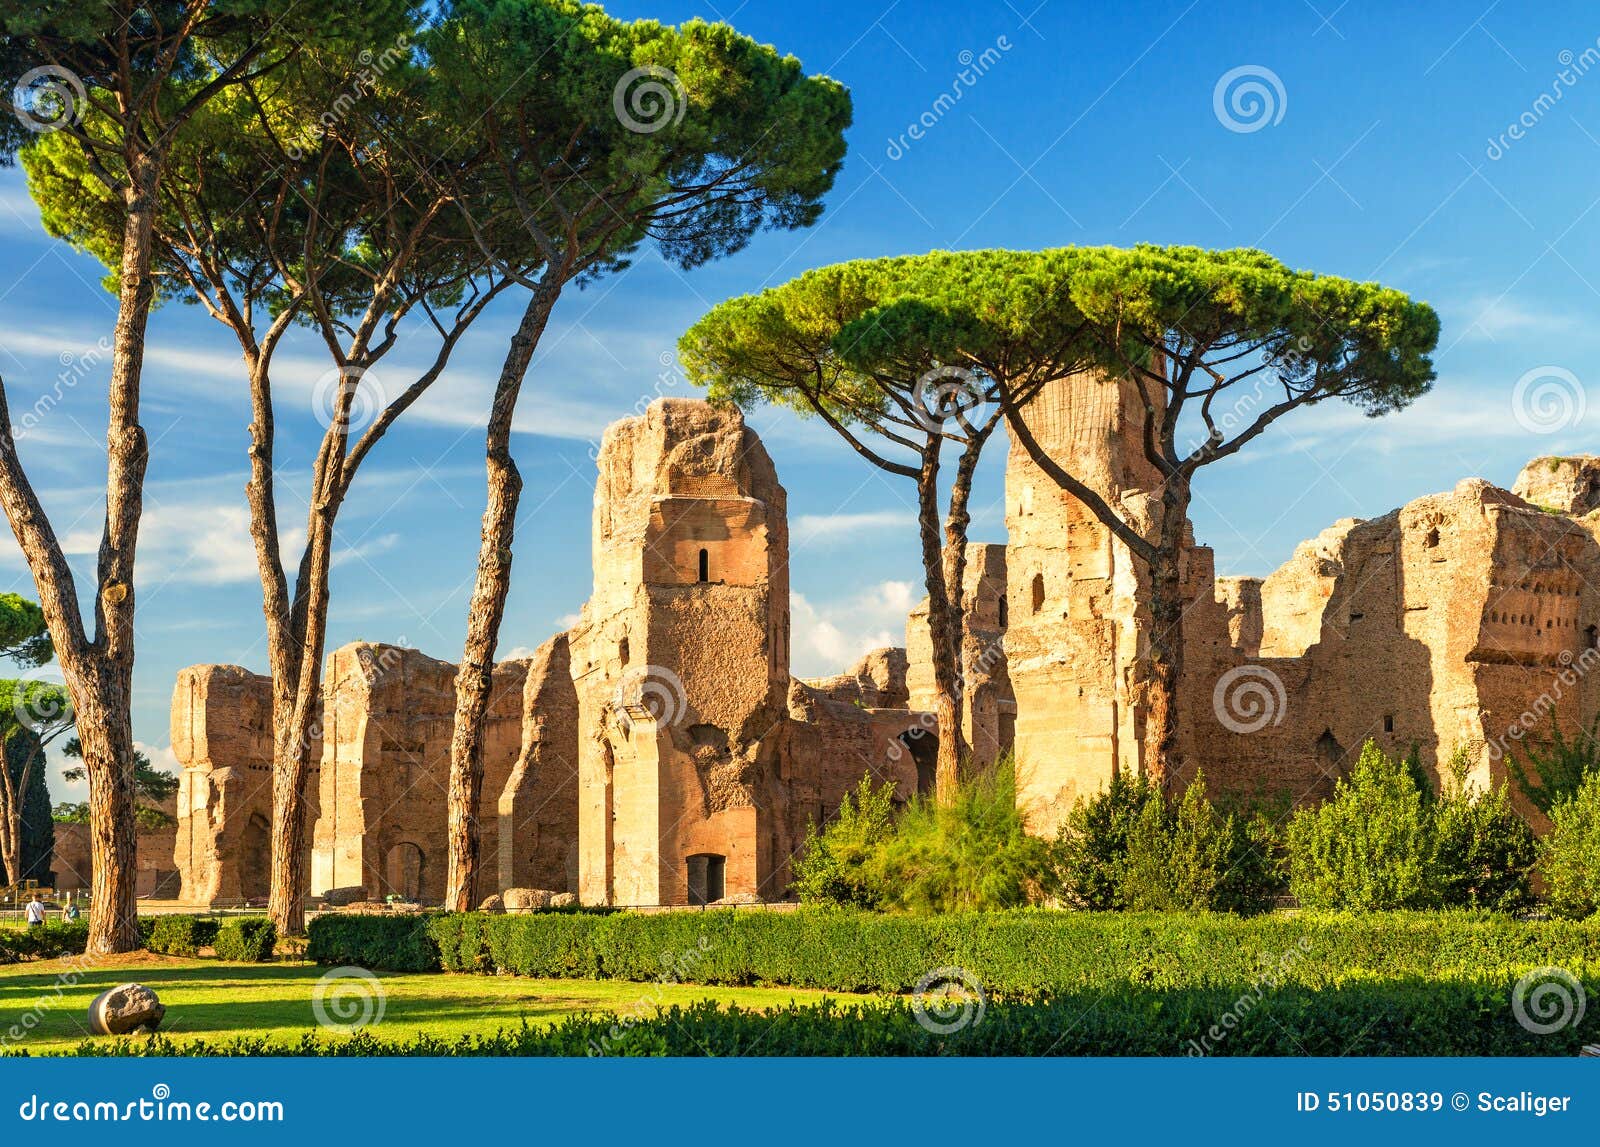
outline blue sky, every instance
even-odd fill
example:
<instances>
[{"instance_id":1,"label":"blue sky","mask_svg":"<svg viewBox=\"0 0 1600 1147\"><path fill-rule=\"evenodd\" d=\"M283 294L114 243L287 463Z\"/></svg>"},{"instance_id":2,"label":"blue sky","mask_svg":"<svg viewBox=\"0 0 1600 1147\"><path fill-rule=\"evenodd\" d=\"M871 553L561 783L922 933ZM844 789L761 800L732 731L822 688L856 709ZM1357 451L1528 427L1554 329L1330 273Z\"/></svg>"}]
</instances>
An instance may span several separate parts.
<instances>
[{"instance_id":1,"label":"blue sky","mask_svg":"<svg viewBox=\"0 0 1600 1147\"><path fill-rule=\"evenodd\" d=\"M1585 386L1593 381L1600 293L1600 17L1591 6L1284 0L1278 3L840 2L829 0L610 3L619 17L724 19L849 85L856 104L848 160L819 227L763 236L737 256L687 275L651 259L562 302L528 379L515 448L526 482L503 649L532 648L566 624L588 594L594 444L602 427L659 394L688 394L671 358L677 335L714 303L837 260L949 248L1150 242L1262 247L1298 267L1388 283L1433 303L1444 320L1435 391L1406 412L1374 422L1333 406L1303 412L1201 477L1193 513L1197 539L1216 548L1219 572L1266 574L1332 520L1375 515L1474 475L1508 486L1528 457L1593 449ZM153 446L140 562L135 736L169 767L167 711L176 670L197 661L265 668L260 601L243 500L247 405L236 344L194 307L169 306L151 322L144 415ZM429 400L399 424L370 460L342 517L329 648L357 639L404 642L448 660L458 656L483 504L481 417L519 303L481 320ZM94 351L115 317L97 264L44 237L18 171L0 171L0 366L16 413L51 395L21 449L86 584L102 518L105 355ZM868 469L823 429L768 410L753 416L790 492L796 671L833 672L869 646L900 640L919 570L908 490ZM281 494L286 526L302 520L307 463L321 433L313 397L326 363L303 341L279 354ZM1003 541L1000 448L993 449L978 490L974 538ZM0 586L31 594L32 583L8 534L0 543ZM379 373L397 387L425 351L419 343ZM79 797L56 778L57 799ZM961 98L936 113L941 93Z\"/></svg>"}]
</instances>

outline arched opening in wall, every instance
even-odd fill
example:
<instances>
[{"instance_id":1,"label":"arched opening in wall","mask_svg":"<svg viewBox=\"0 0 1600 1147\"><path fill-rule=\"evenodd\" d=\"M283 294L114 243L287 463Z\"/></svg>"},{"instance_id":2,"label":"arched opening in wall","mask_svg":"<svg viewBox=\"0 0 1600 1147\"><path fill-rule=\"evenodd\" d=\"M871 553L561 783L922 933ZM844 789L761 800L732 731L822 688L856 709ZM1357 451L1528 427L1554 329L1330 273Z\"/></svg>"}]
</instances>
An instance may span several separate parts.
<instances>
[{"instance_id":1,"label":"arched opening in wall","mask_svg":"<svg viewBox=\"0 0 1600 1147\"><path fill-rule=\"evenodd\" d=\"M998 608L998 622L999 628L1004 629L1008 627L1008 603L1006 598L1002 596L998 600L997 604Z\"/></svg>"},{"instance_id":2,"label":"arched opening in wall","mask_svg":"<svg viewBox=\"0 0 1600 1147\"><path fill-rule=\"evenodd\" d=\"M623 668L627 668L630 660L630 649L628 637L624 637L619 641L618 652L619 660Z\"/></svg>"},{"instance_id":3,"label":"arched opening in wall","mask_svg":"<svg viewBox=\"0 0 1600 1147\"><path fill-rule=\"evenodd\" d=\"M916 769L916 791L919 796L932 795L936 789L937 777L938 737L932 730L920 726L901 733L897 739L911 757Z\"/></svg>"},{"instance_id":4,"label":"arched opening in wall","mask_svg":"<svg viewBox=\"0 0 1600 1147\"><path fill-rule=\"evenodd\" d=\"M250 816L241 833L238 852L238 860L240 895L246 899L266 898L270 892L270 823L260 812Z\"/></svg>"},{"instance_id":5,"label":"arched opening in wall","mask_svg":"<svg viewBox=\"0 0 1600 1147\"><path fill-rule=\"evenodd\" d=\"M1600 647L1600 627L1593 625L1588 625L1585 630L1585 639L1587 648L1595 648Z\"/></svg>"},{"instance_id":6,"label":"arched opening in wall","mask_svg":"<svg viewBox=\"0 0 1600 1147\"><path fill-rule=\"evenodd\" d=\"M705 583L709 582L709 551L705 548L700 548L698 555L698 582Z\"/></svg>"},{"instance_id":7,"label":"arched opening in wall","mask_svg":"<svg viewBox=\"0 0 1600 1147\"><path fill-rule=\"evenodd\" d=\"M1326 727L1314 745L1314 756L1317 769L1323 779L1318 786L1317 794L1320 798L1331 795L1335 782L1345 774L1344 761L1347 752L1330 731Z\"/></svg>"},{"instance_id":8,"label":"arched opening in wall","mask_svg":"<svg viewBox=\"0 0 1600 1147\"><path fill-rule=\"evenodd\" d=\"M385 858L385 882L384 895L396 895L409 900L421 899L423 873L425 861L424 855L418 846L409 842L402 842L390 848Z\"/></svg>"},{"instance_id":9,"label":"arched opening in wall","mask_svg":"<svg viewBox=\"0 0 1600 1147\"><path fill-rule=\"evenodd\" d=\"M1042 610L1045 598L1045 587L1042 573L1036 573L1033 577L1031 585L1032 611L1035 615Z\"/></svg>"},{"instance_id":10,"label":"arched opening in wall","mask_svg":"<svg viewBox=\"0 0 1600 1147\"><path fill-rule=\"evenodd\" d=\"M699 906L708 905L725 897L725 884L726 860L724 855L707 853L688 856L686 860L689 904Z\"/></svg>"}]
</instances>

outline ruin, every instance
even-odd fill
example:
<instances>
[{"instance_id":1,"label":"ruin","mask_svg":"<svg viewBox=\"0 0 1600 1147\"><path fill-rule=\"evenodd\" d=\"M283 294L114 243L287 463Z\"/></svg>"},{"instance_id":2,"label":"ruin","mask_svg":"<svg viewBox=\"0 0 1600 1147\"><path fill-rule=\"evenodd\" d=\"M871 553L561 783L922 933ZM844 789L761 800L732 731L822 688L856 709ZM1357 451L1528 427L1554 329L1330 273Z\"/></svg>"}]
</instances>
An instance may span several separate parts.
<instances>
[{"instance_id":1,"label":"ruin","mask_svg":"<svg viewBox=\"0 0 1600 1147\"><path fill-rule=\"evenodd\" d=\"M791 676L787 498L768 453L738 412L687 399L661 399L608 429L598 454L592 540L593 590L571 630L548 639L530 658L497 664L484 746L483 895L510 888L571 892L593 905L679 905L783 898L808 824L825 822L864 774L894 785L898 801L932 790L935 754L926 601L908 617L906 648L873 651L839 676L809 681ZM1600 637L1600 458L1535 460L1509 492L1475 478L1371 520L1336 522L1266 578L1216 577L1212 550L1190 542L1184 560L1186 662L1178 700L1183 734L1178 779L1202 769L1213 789L1303 802L1324 796L1368 739L1437 771L1456 748L1467 751L1479 782L1503 780L1505 748L1551 718L1576 726L1600 711ZM1019 801L1032 831L1052 834L1075 802L1122 774L1141 775L1149 610L1142 575L1125 547L1013 445L1006 472L1007 545L971 544L962 595L970 620L961 644L965 731L978 764L1015 753ZM328 901L442 898L454 667L413 650L357 642L328 656L307 892ZM175 856L186 901L211 904L264 897L270 800L270 681L235 666L194 666L180 673L173 703L173 748L184 765ZM1026 412L1038 441L1143 529L1152 527L1154 476L1140 446L1142 407L1116 379L1077 375L1050 387Z\"/></svg>"}]
</instances>

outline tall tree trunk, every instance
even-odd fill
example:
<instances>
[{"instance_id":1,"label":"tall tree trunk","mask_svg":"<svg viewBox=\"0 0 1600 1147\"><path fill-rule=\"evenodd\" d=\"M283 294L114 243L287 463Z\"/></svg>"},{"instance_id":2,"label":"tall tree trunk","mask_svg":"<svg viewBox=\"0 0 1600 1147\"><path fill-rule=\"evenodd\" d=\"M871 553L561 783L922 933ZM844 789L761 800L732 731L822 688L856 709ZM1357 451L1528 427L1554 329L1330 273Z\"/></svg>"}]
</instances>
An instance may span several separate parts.
<instances>
[{"instance_id":1,"label":"tall tree trunk","mask_svg":"<svg viewBox=\"0 0 1600 1147\"><path fill-rule=\"evenodd\" d=\"M936 799L945 806L955 802L960 779L960 765L967 752L962 726L962 704L959 662L959 634L954 630L950 590L946 579L944 550L938 506L938 461L936 445L925 451L917 481L919 530L925 579L929 597L928 623L935 688L935 715L938 740L936 764Z\"/></svg>"},{"instance_id":2,"label":"tall tree trunk","mask_svg":"<svg viewBox=\"0 0 1600 1147\"><path fill-rule=\"evenodd\" d=\"M32 575L74 709L90 793L92 889L87 950L97 955L133 951L139 947L136 913L133 739L130 706L134 650L134 566L148 445L138 418L145 331L154 289L150 273L159 161L150 152L129 146L119 296L108 397L106 514L97 565L94 641L88 640L74 579L59 542L18 457L8 407L0 390L0 500Z\"/></svg>"},{"instance_id":3,"label":"tall tree trunk","mask_svg":"<svg viewBox=\"0 0 1600 1147\"><path fill-rule=\"evenodd\" d=\"M483 789L482 736L492 684L493 663L510 583L515 525L522 482L509 448L519 391L560 289L536 290L512 339L497 384L486 434L487 507L483 519L478 565L469 610L464 648L457 676L448 801L448 865L446 909L468 912L476 902L481 840L477 816Z\"/></svg>"},{"instance_id":4,"label":"tall tree trunk","mask_svg":"<svg viewBox=\"0 0 1600 1147\"><path fill-rule=\"evenodd\" d=\"M5 883L14 885L19 882L21 875L22 830L21 807L26 791L26 777L20 786L13 783L9 766L9 740L0 744L0 866L4 869Z\"/></svg>"},{"instance_id":5,"label":"tall tree trunk","mask_svg":"<svg viewBox=\"0 0 1600 1147\"><path fill-rule=\"evenodd\" d=\"M90 952L106 953L136 950L140 945L137 931L135 790L131 725L112 714L98 713L80 706L75 709L82 755L89 784L91 859ZM115 699L120 714L126 714L129 697L125 693Z\"/></svg>"},{"instance_id":6,"label":"tall tree trunk","mask_svg":"<svg viewBox=\"0 0 1600 1147\"><path fill-rule=\"evenodd\" d=\"M281 630L275 641L285 672L274 671L275 710L274 719L273 808L271 839L271 876L268 913L281 935L303 935L305 928L305 901L310 881L306 866L307 800L305 790L321 712L322 666L326 640L334 523L344 495L342 468L345 454L345 434L327 434L313 472L312 503L308 523L308 536L295 584L296 588L288 625Z\"/></svg>"},{"instance_id":7,"label":"tall tree trunk","mask_svg":"<svg viewBox=\"0 0 1600 1147\"><path fill-rule=\"evenodd\" d=\"M1152 620L1149 644L1148 704L1145 727L1145 770L1153 784L1166 789L1180 771L1179 693L1183 670L1184 654L1183 628L1184 608L1181 579L1181 561L1189 493L1180 478L1173 478L1163 488L1156 555L1149 565Z\"/></svg>"}]
</instances>

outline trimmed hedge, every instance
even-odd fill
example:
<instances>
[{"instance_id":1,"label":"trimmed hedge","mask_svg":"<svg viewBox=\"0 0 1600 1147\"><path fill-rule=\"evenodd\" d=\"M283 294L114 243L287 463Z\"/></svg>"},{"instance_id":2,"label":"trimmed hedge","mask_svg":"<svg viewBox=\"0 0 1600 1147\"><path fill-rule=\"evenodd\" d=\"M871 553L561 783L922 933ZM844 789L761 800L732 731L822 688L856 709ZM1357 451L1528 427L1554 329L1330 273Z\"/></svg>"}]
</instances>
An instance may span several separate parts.
<instances>
[{"instance_id":1,"label":"trimmed hedge","mask_svg":"<svg viewBox=\"0 0 1600 1147\"><path fill-rule=\"evenodd\" d=\"M1251 918L1198 914L1099 914L1032 910L925 917L805 909L788 913L739 911L491 916L472 913L405 917L328 915L311 922L308 955L319 962L397 971L504 972L526 976L739 985L765 984L854 992L910 992L929 969L962 966L995 997L1034 998L1072 990L1132 984L1144 989L1234 988L1272 978L1318 990L1363 981L1482 980L1516 975L1536 966L1561 966L1580 976L1600 974L1600 920L1523 922L1498 914L1457 912L1277 915Z\"/></svg>"},{"instance_id":2,"label":"trimmed hedge","mask_svg":"<svg viewBox=\"0 0 1600 1147\"><path fill-rule=\"evenodd\" d=\"M198 955L200 949L215 946L221 922L213 918L187 915L161 915L150 920L144 946L150 951L168 955L193 957Z\"/></svg>"},{"instance_id":3,"label":"trimmed hedge","mask_svg":"<svg viewBox=\"0 0 1600 1147\"><path fill-rule=\"evenodd\" d=\"M242 962L264 962L272 957L277 937L275 926L270 919L263 918L236 918L225 921L217 931L214 943L214 952L219 959Z\"/></svg>"},{"instance_id":4,"label":"trimmed hedge","mask_svg":"<svg viewBox=\"0 0 1600 1147\"><path fill-rule=\"evenodd\" d=\"M1549 1036L1536 1036L1519 1026L1510 1007L1509 983L1357 984L1321 991L1291 985L1265 995L1246 1010L1236 989L1216 987L1151 992L1129 984L1110 990L1082 990L1034 1004L989 1001L982 1017L950 1035L934 1035L920 1026L907 1000L856 1004L794 1005L768 1012L720 1006L712 1000L634 1020L586 1014L543 1028L528 1027L454 1039L427 1036L390 1040L362 1032L346 1039L309 1035L289 1044L258 1036L219 1042L168 1038L83 1041L73 1054L99 1056L528 1056L637 1055L656 1056L1018 1056L1193 1055L1254 1056L1572 1056L1594 1035L1596 1024L1574 1025ZM1208 1037L1226 1015L1236 1019L1222 1037Z\"/></svg>"},{"instance_id":5,"label":"trimmed hedge","mask_svg":"<svg viewBox=\"0 0 1600 1147\"><path fill-rule=\"evenodd\" d=\"M81 919L71 923L50 921L36 928L0 926L0 965L12 964L31 959L48 959L84 953L87 944L88 922Z\"/></svg>"}]
</instances>

